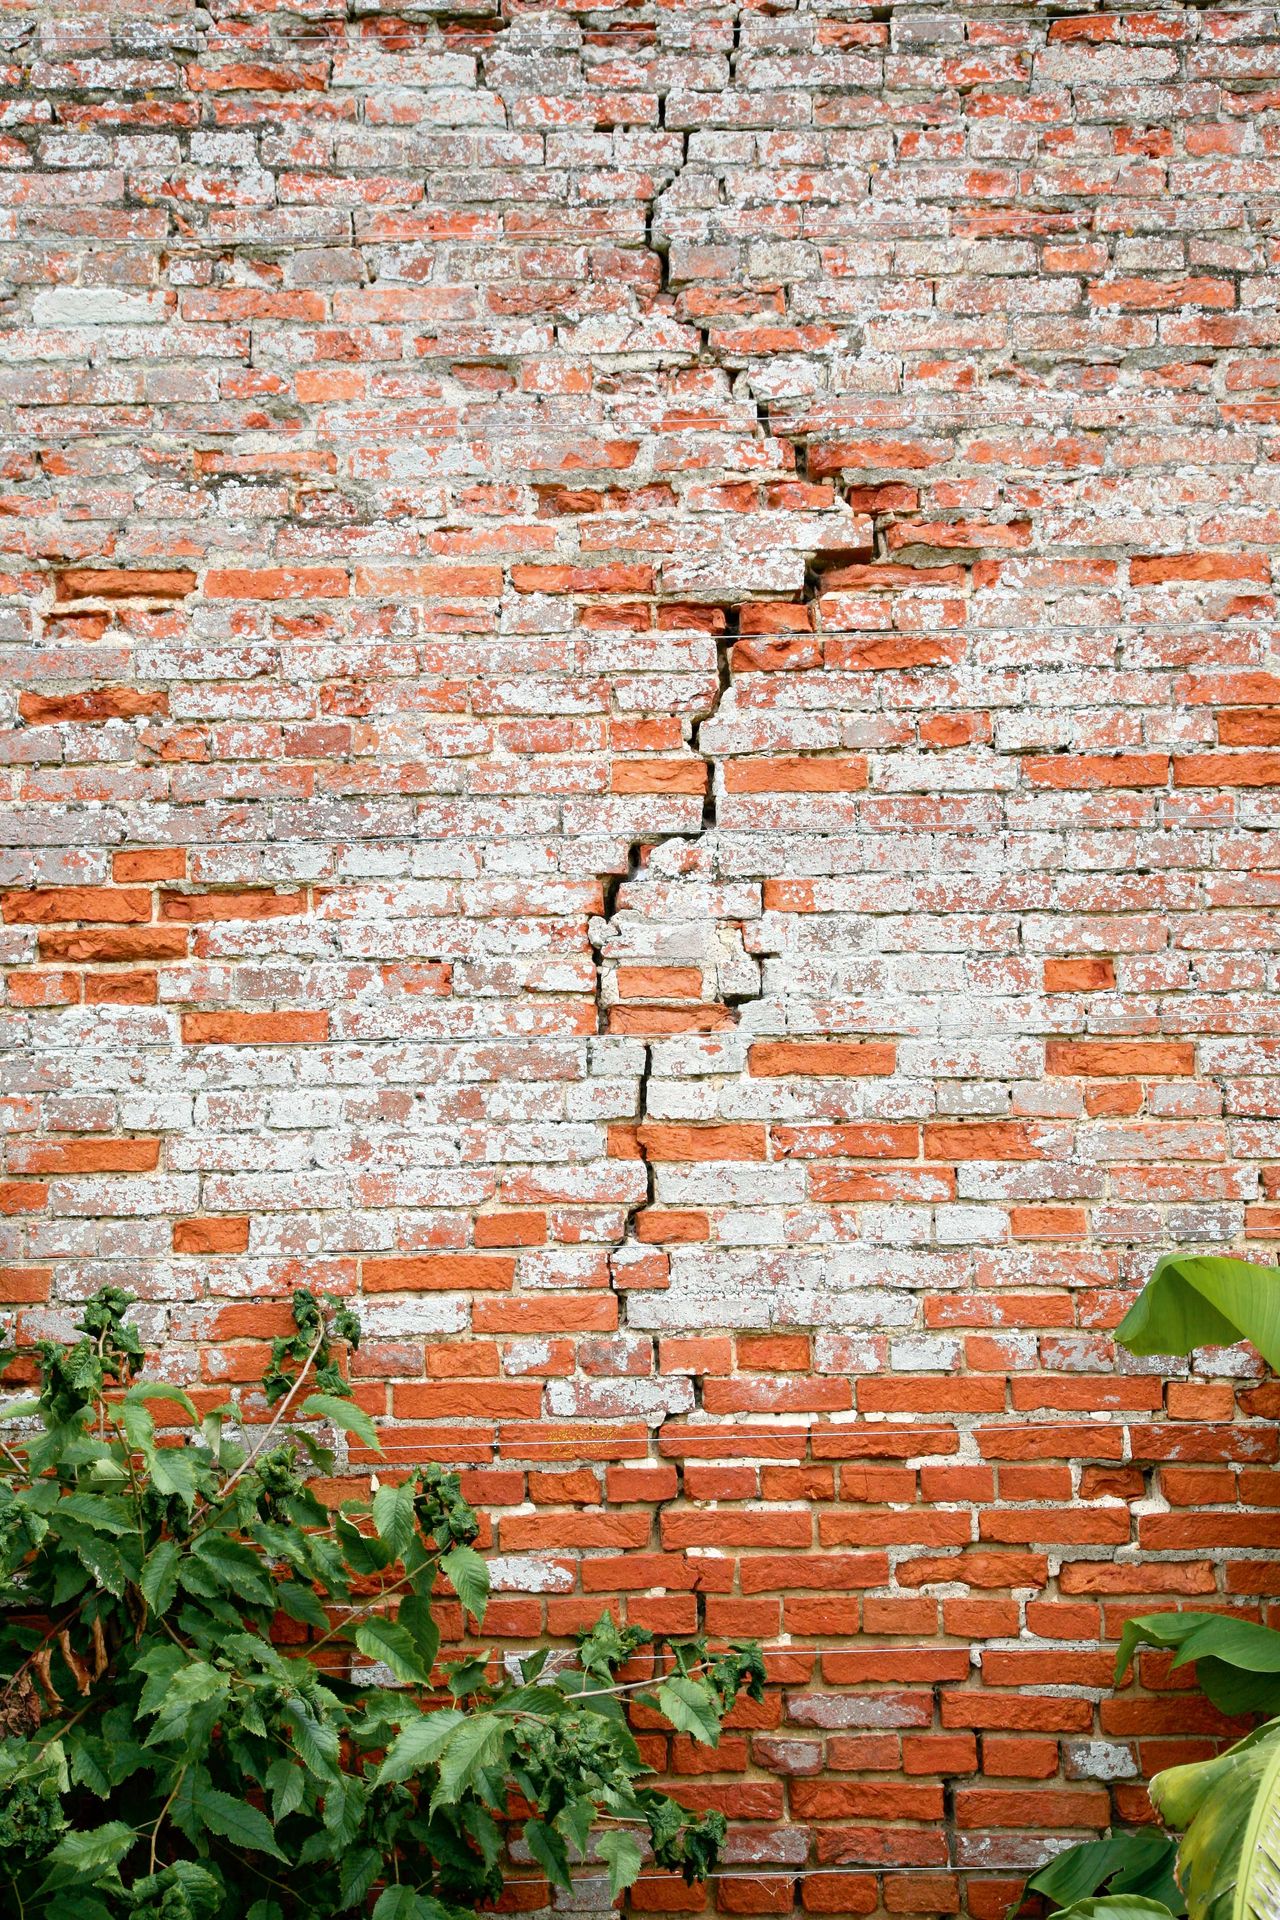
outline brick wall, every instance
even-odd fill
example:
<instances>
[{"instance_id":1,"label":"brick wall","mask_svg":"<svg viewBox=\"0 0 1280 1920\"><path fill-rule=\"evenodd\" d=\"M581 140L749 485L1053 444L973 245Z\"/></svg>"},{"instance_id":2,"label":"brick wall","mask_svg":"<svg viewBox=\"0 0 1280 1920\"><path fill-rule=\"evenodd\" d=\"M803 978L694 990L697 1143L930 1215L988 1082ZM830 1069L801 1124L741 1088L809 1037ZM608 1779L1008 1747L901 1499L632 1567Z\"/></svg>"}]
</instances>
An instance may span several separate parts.
<instances>
[{"instance_id":1,"label":"brick wall","mask_svg":"<svg viewBox=\"0 0 1280 1920\"><path fill-rule=\"evenodd\" d=\"M1157 1666L1115 1700L1103 1645L1135 1606L1264 1605L1274 1593L1276 1402L1234 1355L1182 1374L1115 1359L1107 1332L1163 1245L1267 1245L1280 1231L1277 939L1280 700L1271 553L1280 525L1280 20L1274 7L683 5L267 0L69 6L10 0L0 32L0 397L7 1083L1 1292L31 1331L70 1325L74 1300L107 1279L140 1292L159 1368L218 1397L255 1377L295 1284L355 1295L370 1331L355 1370L395 1461L449 1459L493 1512L500 1642L566 1632L607 1602L649 1626L761 1636L777 1683L714 1755L652 1740L690 1799L738 1819L721 1910L996 1915L1046 1844L1143 1811L1142 1773L1202 1750L1219 1725ZM697 1907L704 1898L646 1880L638 1906Z\"/></svg>"}]
</instances>

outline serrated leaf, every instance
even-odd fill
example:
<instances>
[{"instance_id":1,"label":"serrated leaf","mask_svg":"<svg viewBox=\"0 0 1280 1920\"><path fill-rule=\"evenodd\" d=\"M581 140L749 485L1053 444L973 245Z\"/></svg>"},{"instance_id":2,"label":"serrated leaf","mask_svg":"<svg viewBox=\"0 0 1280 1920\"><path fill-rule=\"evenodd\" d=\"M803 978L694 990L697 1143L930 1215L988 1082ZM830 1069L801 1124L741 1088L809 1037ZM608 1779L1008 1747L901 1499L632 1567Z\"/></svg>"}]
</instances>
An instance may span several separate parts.
<instances>
[{"instance_id":1,"label":"serrated leaf","mask_svg":"<svg viewBox=\"0 0 1280 1920\"><path fill-rule=\"evenodd\" d=\"M199 1490L199 1474L198 1463L184 1445L157 1447L151 1459L151 1474L156 1490L166 1495L177 1495L190 1509Z\"/></svg>"},{"instance_id":2,"label":"serrated leaf","mask_svg":"<svg viewBox=\"0 0 1280 1920\"><path fill-rule=\"evenodd\" d=\"M287 1858L277 1845L271 1823L259 1809L220 1790L200 1784L192 1795L193 1808L208 1829L236 1846L267 1854L282 1861Z\"/></svg>"},{"instance_id":3,"label":"serrated leaf","mask_svg":"<svg viewBox=\"0 0 1280 1920\"><path fill-rule=\"evenodd\" d=\"M180 1551L174 1542L165 1539L154 1548L144 1564L139 1581L140 1589L152 1613L160 1618L166 1614L176 1595Z\"/></svg>"},{"instance_id":4,"label":"serrated leaf","mask_svg":"<svg viewBox=\"0 0 1280 1920\"><path fill-rule=\"evenodd\" d=\"M197 1535L192 1546L192 1553L201 1565L213 1573L221 1587L234 1593L253 1604L270 1605L273 1601L273 1589L261 1557L250 1548L214 1530Z\"/></svg>"},{"instance_id":5,"label":"serrated leaf","mask_svg":"<svg viewBox=\"0 0 1280 1920\"><path fill-rule=\"evenodd\" d=\"M677 1731L688 1733L700 1743L716 1748L720 1737L720 1718L714 1696L704 1684L682 1676L676 1676L657 1687L657 1703L660 1710Z\"/></svg>"},{"instance_id":6,"label":"serrated leaf","mask_svg":"<svg viewBox=\"0 0 1280 1920\"><path fill-rule=\"evenodd\" d=\"M412 1482L406 1481L397 1486L384 1486L379 1488L372 1501L372 1513L375 1529L394 1559L402 1559L415 1535L414 1490Z\"/></svg>"},{"instance_id":7,"label":"serrated leaf","mask_svg":"<svg viewBox=\"0 0 1280 1920\"><path fill-rule=\"evenodd\" d=\"M383 1451L374 1423L368 1414L354 1403L331 1394L312 1394L302 1405L300 1413L303 1418L325 1419L342 1430L353 1434L372 1450L379 1453Z\"/></svg>"},{"instance_id":8,"label":"serrated leaf","mask_svg":"<svg viewBox=\"0 0 1280 1920\"><path fill-rule=\"evenodd\" d=\"M611 1898L615 1899L635 1882L640 1872L643 1861L642 1849L634 1835L620 1828L604 1832L596 1843L595 1853L608 1867Z\"/></svg>"},{"instance_id":9,"label":"serrated leaf","mask_svg":"<svg viewBox=\"0 0 1280 1920\"><path fill-rule=\"evenodd\" d=\"M350 1907L360 1903L379 1876L383 1865L382 1855L377 1849L366 1847L344 1857L340 1874L340 1900L342 1905Z\"/></svg>"},{"instance_id":10,"label":"serrated leaf","mask_svg":"<svg viewBox=\"0 0 1280 1920\"><path fill-rule=\"evenodd\" d=\"M568 1853L563 1839L554 1829L535 1817L525 1822L522 1831L524 1840L536 1862L542 1866L550 1884L568 1888L572 1883Z\"/></svg>"},{"instance_id":11,"label":"serrated leaf","mask_svg":"<svg viewBox=\"0 0 1280 1920\"><path fill-rule=\"evenodd\" d=\"M429 1673L424 1670L413 1640L405 1627L382 1616L374 1615L357 1625L353 1634L357 1648L370 1659L384 1663L399 1680L408 1684L425 1685L429 1683Z\"/></svg>"},{"instance_id":12,"label":"serrated leaf","mask_svg":"<svg viewBox=\"0 0 1280 1920\"><path fill-rule=\"evenodd\" d=\"M397 1616L398 1623L408 1631L412 1638L424 1671L430 1672L439 1649L440 1631L434 1620L430 1603L425 1597L410 1595L401 1601Z\"/></svg>"},{"instance_id":13,"label":"serrated leaf","mask_svg":"<svg viewBox=\"0 0 1280 1920\"><path fill-rule=\"evenodd\" d=\"M456 1801L462 1793L493 1760L504 1741L507 1725L495 1715L482 1713L464 1716L462 1725L456 1728L440 1757L438 1781L431 1798L431 1810Z\"/></svg>"},{"instance_id":14,"label":"serrated leaf","mask_svg":"<svg viewBox=\"0 0 1280 1920\"><path fill-rule=\"evenodd\" d=\"M478 1625L482 1624L490 1592L490 1580L487 1566L482 1556L468 1545L459 1544L441 1558L440 1569L465 1609L472 1614Z\"/></svg>"},{"instance_id":15,"label":"serrated leaf","mask_svg":"<svg viewBox=\"0 0 1280 1920\"><path fill-rule=\"evenodd\" d=\"M305 1777L301 1768L287 1759L274 1760L267 1770L265 1785L271 1797L272 1818L277 1825L302 1805L305 1795Z\"/></svg>"},{"instance_id":16,"label":"serrated leaf","mask_svg":"<svg viewBox=\"0 0 1280 1920\"><path fill-rule=\"evenodd\" d=\"M323 1632L327 1629L329 1623L327 1614L310 1585L304 1581L292 1580L279 1585L276 1590L275 1598L280 1610L290 1618L302 1624L312 1626Z\"/></svg>"},{"instance_id":17,"label":"serrated leaf","mask_svg":"<svg viewBox=\"0 0 1280 1920\"><path fill-rule=\"evenodd\" d=\"M76 1523L68 1526L60 1523L58 1529L64 1542L99 1586L118 1598L123 1596L126 1583L126 1572L120 1553L111 1541Z\"/></svg>"},{"instance_id":18,"label":"serrated leaf","mask_svg":"<svg viewBox=\"0 0 1280 1920\"><path fill-rule=\"evenodd\" d=\"M294 1748L306 1768L323 1782L332 1782L338 1778L339 1736L336 1727L312 1714L303 1702L295 1698L287 1701L282 1710L282 1716L291 1730Z\"/></svg>"},{"instance_id":19,"label":"serrated leaf","mask_svg":"<svg viewBox=\"0 0 1280 1920\"><path fill-rule=\"evenodd\" d=\"M160 1382L139 1382L131 1386L124 1395L124 1403L128 1405L153 1401L171 1402L182 1407L194 1423L198 1424L200 1419L196 1406L185 1391L175 1386Z\"/></svg>"},{"instance_id":20,"label":"serrated leaf","mask_svg":"<svg viewBox=\"0 0 1280 1920\"><path fill-rule=\"evenodd\" d=\"M391 1746L377 1774L376 1785L382 1785L410 1778L437 1760L442 1750L465 1717L458 1709L443 1708L425 1714L407 1724Z\"/></svg>"},{"instance_id":21,"label":"serrated leaf","mask_svg":"<svg viewBox=\"0 0 1280 1920\"><path fill-rule=\"evenodd\" d=\"M372 1920L444 1920L445 1911L437 1901L402 1884L385 1888L373 1910Z\"/></svg>"},{"instance_id":22,"label":"serrated leaf","mask_svg":"<svg viewBox=\"0 0 1280 1920\"><path fill-rule=\"evenodd\" d=\"M49 1855L47 1875L39 1891L50 1892L80 1883L92 1885L117 1866L136 1842L136 1831L122 1822L114 1821L88 1831L73 1831L65 1833Z\"/></svg>"}]
</instances>

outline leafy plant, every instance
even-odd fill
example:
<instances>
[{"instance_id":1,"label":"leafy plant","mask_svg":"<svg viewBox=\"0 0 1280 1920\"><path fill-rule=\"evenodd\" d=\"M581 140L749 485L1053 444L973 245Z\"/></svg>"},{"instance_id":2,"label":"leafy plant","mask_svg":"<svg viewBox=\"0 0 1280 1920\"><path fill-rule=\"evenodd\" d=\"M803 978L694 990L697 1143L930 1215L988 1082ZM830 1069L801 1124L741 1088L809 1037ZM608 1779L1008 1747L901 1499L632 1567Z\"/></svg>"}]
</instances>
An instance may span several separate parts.
<instances>
[{"instance_id":1,"label":"leafy plant","mask_svg":"<svg viewBox=\"0 0 1280 1920\"><path fill-rule=\"evenodd\" d=\"M1114 1900L1124 1895L1154 1903L1158 1914L1182 1915L1187 1911L1174 1878L1177 1843L1162 1833L1148 1829L1118 1833L1103 1839L1081 1843L1063 1851L1027 1881L1026 1892L1039 1892L1051 1902L1053 1911L1075 1912L1104 1889Z\"/></svg>"},{"instance_id":2,"label":"leafy plant","mask_svg":"<svg viewBox=\"0 0 1280 1920\"><path fill-rule=\"evenodd\" d=\"M1168 1769L1155 1776L1148 1790L1157 1814L1180 1841L1161 1834L1119 1834L1072 1848L1033 1875L1024 1891L1042 1893L1054 1903L1054 1920L1166 1920L1186 1913L1190 1920L1280 1920L1280 1718L1274 1718L1213 1759ZM1117 1340L1137 1355L1182 1354L1247 1338L1273 1369L1280 1370L1280 1270L1228 1257L1173 1255L1164 1256L1117 1330ZM1120 1681L1141 1645L1174 1651L1173 1667L1195 1663L1197 1681L1211 1702L1230 1715L1280 1714L1280 1633L1253 1622L1215 1614L1193 1612L1135 1617L1124 1624L1115 1675Z\"/></svg>"},{"instance_id":3,"label":"leafy plant","mask_svg":"<svg viewBox=\"0 0 1280 1920\"><path fill-rule=\"evenodd\" d=\"M761 1697L764 1663L751 1646L714 1654L700 1641L663 1646L605 1616L570 1656L538 1651L508 1674L486 1651L439 1666L433 1594L450 1588L479 1628L489 1595L486 1564L473 1545L480 1527L454 1476L433 1465L330 1512L307 1486L307 1471L335 1466L314 1425L339 1428L378 1450L375 1427L351 1399L332 1342L359 1340L359 1322L337 1301L294 1295L295 1334L275 1343L263 1390L274 1415L250 1444L233 1405L202 1416L181 1389L138 1379L143 1345L125 1317L131 1297L108 1287L88 1302L74 1344L37 1346L38 1393L0 1412L0 1903L19 1920L314 1920L371 1909L376 1920L448 1920L499 1893L514 1819L523 1848L553 1884L568 1887L576 1859L601 1861L615 1897L636 1879L646 1855L694 1880L712 1868L725 1829L722 1815L692 1816L651 1786L625 1710L630 1695L709 1746L741 1688ZM617 1679L644 1648L649 1682ZM181 1436L157 1433L156 1416L189 1423Z\"/></svg>"}]
</instances>

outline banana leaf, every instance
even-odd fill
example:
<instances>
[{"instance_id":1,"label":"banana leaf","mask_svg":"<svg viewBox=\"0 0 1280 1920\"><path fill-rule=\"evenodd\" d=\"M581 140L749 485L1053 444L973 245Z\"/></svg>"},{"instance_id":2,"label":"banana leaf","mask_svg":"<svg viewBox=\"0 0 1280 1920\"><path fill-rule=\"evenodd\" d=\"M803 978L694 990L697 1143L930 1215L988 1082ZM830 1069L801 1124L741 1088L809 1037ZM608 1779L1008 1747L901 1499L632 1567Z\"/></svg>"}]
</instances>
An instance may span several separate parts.
<instances>
[{"instance_id":1,"label":"banana leaf","mask_svg":"<svg viewBox=\"0 0 1280 1920\"><path fill-rule=\"evenodd\" d=\"M1050 1920L1171 1920L1170 1909L1159 1902L1131 1895L1108 1895L1100 1898L1086 1899L1054 1914Z\"/></svg>"},{"instance_id":2,"label":"banana leaf","mask_svg":"<svg viewBox=\"0 0 1280 1920\"><path fill-rule=\"evenodd\" d=\"M1198 1348L1230 1345L1247 1339L1275 1371L1280 1372L1280 1269L1225 1256L1169 1254L1161 1258L1148 1282L1116 1330L1116 1340L1136 1355L1187 1354Z\"/></svg>"},{"instance_id":3,"label":"banana leaf","mask_svg":"<svg viewBox=\"0 0 1280 1920\"><path fill-rule=\"evenodd\" d=\"M1117 1655L1116 1680L1121 1680L1139 1646L1145 1645L1174 1650L1174 1668L1195 1662L1197 1682L1213 1704L1227 1714L1280 1714L1280 1632L1243 1619L1203 1611L1136 1616L1125 1622Z\"/></svg>"},{"instance_id":4,"label":"banana leaf","mask_svg":"<svg viewBox=\"0 0 1280 1920\"><path fill-rule=\"evenodd\" d=\"M1178 1877L1187 1901L1189 1920L1276 1920L1280 1913L1280 1720L1275 1720L1211 1761L1174 1768L1156 1776L1149 1789L1154 1806L1168 1825L1185 1828L1179 1850Z\"/></svg>"},{"instance_id":5,"label":"banana leaf","mask_svg":"<svg viewBox=\"0 0 1280 1920\"><path fill-rule=\"evenodd\" d=\"M1093 1896L1133 1895L1155 1901L1177 1917L1187 1911L1173 1875L1178 1843L1163 1833L1149 1828L1120 1832L1065 1849L1028 1879L1025 1891L1039 1893L1052 1903L1053 1909L1068 1908Z\"/></svg>"}]
</instances>

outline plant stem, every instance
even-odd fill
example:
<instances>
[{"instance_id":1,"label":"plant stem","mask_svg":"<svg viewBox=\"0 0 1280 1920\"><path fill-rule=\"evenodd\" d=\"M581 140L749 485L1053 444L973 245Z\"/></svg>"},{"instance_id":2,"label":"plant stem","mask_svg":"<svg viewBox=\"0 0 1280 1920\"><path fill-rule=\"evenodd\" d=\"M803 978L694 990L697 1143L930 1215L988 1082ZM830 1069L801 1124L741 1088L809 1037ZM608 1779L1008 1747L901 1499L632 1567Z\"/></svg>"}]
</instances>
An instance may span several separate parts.
<instances>
[{"instance_id":1,"label":"plant stem","mask_svg":"<svg viewBox=\"0 0 1280 1920\"><path fill-rule=\"evenodd\" d=\"M322 1327L300 1370L262 1436L220 1491L220 1500L224 1501L233 1487L262 1454L285 1415L294 1397L310 1369L325 1338L325 1329Z\"/></svg>"},{"instance_id":2,"label":"plant stem","mask_svg":"<svg viewBox=\"0 0 1280 1920\"><path fill-rule=\"evenodd\" d=\"M178 1793L187 1770L185 1766L179 1772L172 1789L161 1810L159 1815L152 1828L149 1851L149 1874L155 1874L157 1861L157 1843L160 1830L171 1806Z\"/></svg>"}]
</instances>

